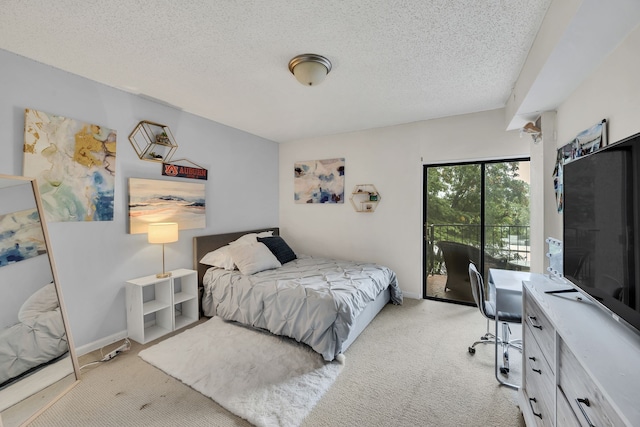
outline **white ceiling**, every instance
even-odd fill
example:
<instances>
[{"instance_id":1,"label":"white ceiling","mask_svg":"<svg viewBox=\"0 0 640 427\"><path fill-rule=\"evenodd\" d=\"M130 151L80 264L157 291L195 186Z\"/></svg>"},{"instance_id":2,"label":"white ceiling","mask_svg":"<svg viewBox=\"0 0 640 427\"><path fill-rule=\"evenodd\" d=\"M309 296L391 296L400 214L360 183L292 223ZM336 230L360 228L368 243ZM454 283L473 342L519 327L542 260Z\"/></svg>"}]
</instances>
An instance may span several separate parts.
<instances>
[{"instance_id":1,"label":"white ceiling","mask_svg":"<svg viewBox=\"0 0 640 427\"><path fill-rule=\"evenodd\" d=\"M77 0L2 0L0 11L0 48L105 84L167 103L183 110L279 142L418 121L504 107L518 77L551 0L323 0L218 1L125 0L95 1ZM324 55L332 61L333 69L321 86L302 87L288 71L287 62L295 55L308 52ZM535 102L526 108L536 109ZM629 3L637 0L615 0Z\"/></svg>"}]
</instances>

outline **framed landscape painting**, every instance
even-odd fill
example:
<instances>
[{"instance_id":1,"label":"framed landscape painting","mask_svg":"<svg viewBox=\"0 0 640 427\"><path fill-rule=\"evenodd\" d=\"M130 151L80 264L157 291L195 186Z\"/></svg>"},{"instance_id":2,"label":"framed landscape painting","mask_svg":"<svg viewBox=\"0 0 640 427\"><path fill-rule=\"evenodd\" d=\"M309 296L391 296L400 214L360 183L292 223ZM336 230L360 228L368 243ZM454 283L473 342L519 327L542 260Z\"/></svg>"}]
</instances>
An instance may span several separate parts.
<instances>
[{"instance_id":1,"label":"framed landscape painting","mask_svg":"<svg viewBox=\"0 0 640 427\"><path fill-rule=\"evenodd\" d=\"M147 179L129 178L129 234L136 234L147 233L148 223L167 222L177 222L180 229L194 229L206 227L206 218L205 187L204 183L195 183Z\"/></svg>"},{"instance_id":2,"label":"framed landscape painting","mask_svg":"<svg viewBox=\"0 0 640 427\"><path fill-rule=\"evenodd\" d=\"M307 161L296 162L294 166L294 199L296 204L325 203L344 203L344 184L345 162L344 158Z\"/></svg>"},{"instance_id":3,"label":"framed landscape painting","mask_svg":"<svg viewBox=\"0 0 640 427\"><path fill-rule=\"evenodd\" d=\"M0 215L0 266L8 265L46 253L46 247L39 215L36 208Z\"/></svg>"},{"instance_id":4,"label":"framed landscape painting","mask_svg":"<svg viewBox=\"0 0 640 427\"><path fill-rule=\"evenodd\" d=\"M55 222L74 221L112 221L114 210L115 169L116 149L116 131L105 127L31 109L25 109L24 162L23 175L36 178L43 203L46 220Z\"/></svg>"}]
</instances>

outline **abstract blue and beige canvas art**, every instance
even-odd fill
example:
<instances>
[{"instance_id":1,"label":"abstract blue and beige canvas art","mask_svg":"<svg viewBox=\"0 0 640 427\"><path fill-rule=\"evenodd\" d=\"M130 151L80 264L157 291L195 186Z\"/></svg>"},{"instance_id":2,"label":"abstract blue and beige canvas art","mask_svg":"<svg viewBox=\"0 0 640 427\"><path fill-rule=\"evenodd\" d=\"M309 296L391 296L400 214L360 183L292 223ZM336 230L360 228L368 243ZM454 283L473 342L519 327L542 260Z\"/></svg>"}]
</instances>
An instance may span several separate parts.
<instances>
[{"instance_id":1,"label":"abstract blue and beige canvas art","mask_svg":"<svg viewBox=\"0 0 640 427\"><path fill-rule=\"evenodd\" d=\"M0 266L4 266L40 255L46 254L46 247L40 219L36 208L0 215Z\"/></svg>"},{"instance_id":2,"label":"abstract blue and beige canvas art","mask_svg":"<svg viewBox=\"0 0 640 427\"><path fill-rule=\"evenodd\" d=\"M112 221L114 213L114 199L116 147L116 131L105 127L31 109L25 109L24 157L24 168L23 175L36 178L41 196L47 221Z\"/></svg>"},{"instance_id":3,"label":"abstract blue and beige canvas art","mask_svg":"<svg viewBox=\"0 0 640 427\"><path fill-rule=\"evenodd\" d=\"M180 230L187 229L206 228L206 220L205 185L201 183L193 183L173 181L129 178L129 225L131 234L147 233L148 224L160 222L177 222Z\"/></svg>"},{"instance_id":4,"label":"abstract blue and beige canvas art","mask_svg":"<svg viewBox=\"0 0 640 427\"><path fill-rule=\"evenodd\" d=\"M294 166L294 199L296 204L321 203L344 203L344 184L345 162L345 158L335 158L333 159L317 160L296 162Z\"/></svg>"}]
</instances>

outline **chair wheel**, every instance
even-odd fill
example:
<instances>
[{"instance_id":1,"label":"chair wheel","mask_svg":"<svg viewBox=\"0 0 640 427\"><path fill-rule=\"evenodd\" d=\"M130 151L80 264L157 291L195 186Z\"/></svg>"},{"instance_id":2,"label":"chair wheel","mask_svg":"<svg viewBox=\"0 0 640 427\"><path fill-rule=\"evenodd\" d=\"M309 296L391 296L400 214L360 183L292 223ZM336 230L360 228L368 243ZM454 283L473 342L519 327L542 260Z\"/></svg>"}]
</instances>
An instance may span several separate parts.
<instances>
[{"instance_id":1,"label":"chair wheel","mask_svg":"<svg viewBox=\"0 0 640 427\"><path fill-rule=\"evenodd\" d=\"M471 354L475 354L476 350L474 349L476 348L470 347L469 346L468 351Z\"/></svg>"},{"instance_id":2,"label":"chair wheel","mask_svg":"<svg viewBox=\"0 0 640 427\"><path fill-rule=\"evenodd\" d=\"M504 375L508 375L509 371L509 368L501 367L500 369L500 373Z\"/></svg>"}]
</instances>

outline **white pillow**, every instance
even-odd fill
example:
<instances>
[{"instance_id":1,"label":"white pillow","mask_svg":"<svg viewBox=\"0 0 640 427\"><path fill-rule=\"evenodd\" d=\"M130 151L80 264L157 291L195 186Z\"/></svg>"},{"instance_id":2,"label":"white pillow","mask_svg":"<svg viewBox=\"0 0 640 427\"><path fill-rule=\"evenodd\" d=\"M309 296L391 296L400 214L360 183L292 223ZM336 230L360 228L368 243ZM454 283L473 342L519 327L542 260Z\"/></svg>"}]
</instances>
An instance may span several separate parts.
<instances>
[{"instance_id":1,"label":"white pillow","mask_svg":"<svg viewBox=\"0 0 640 427\"><path fill-rule=\"evenodd\" d=\"M262 243L257 242L249 244L239 244L230 246L229 249L233 261L243 275L250 275L262 271L281 267L281 264L269 249Z\"/></svg>"},{"instance_id":2,"label":"white pillow","mask_svg":"<svg viewBox=\"0 0 640 427\"><path fill-rule=\"evenodd\" d=\"M229 245L235 245L257 243L257 237L269 237L273 236L273 231L264 231L266 232L254 233L247 233L236 240L229 243L228 245L207 253L199 262L199 263L229 270L235 270L236 266L233 261L229 252Z\"/></svg>"},{"instance_id":3,"label":"white pillow","mask_svg":"<svg viewBox=\"0 0 640 427\"><path fill-rule=\"evenodd\" d=\"M23 322L28 319L33 318L44 313L52 311L59 307L59 303L55 285L51 282L32 294L23 304L19 310L18 317L19 321Z\"/></svg>"},{"instance_id":4,"label":"white pillow","mask_svg":"<svg viewBox=\"0 0 640 427\"><path fill-rule=\"evenodd\" d=\"M229 245L256 243L257 241L257 237L269 237L273 236L273 231L264 231L266 232L254 233L248 233L242 236L236 240L229 243Z\"/></svg>"},{"instance_id":5,"label":"white pillow","mask_svg":"<svg viewBox=\"0 0 640 427\"><path fill-rule=\"evenodd\" d=\"M208 265L221 268L228 270L235 270L235 265L229 252L229 247L228 245L215 250L208 253L199 261L202 264Z\"/></svg>"}]
</instances>

